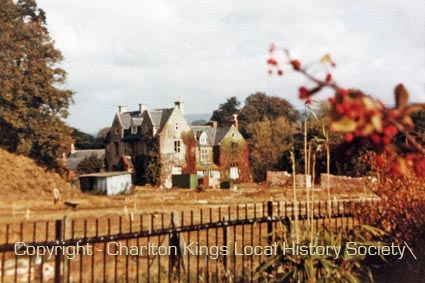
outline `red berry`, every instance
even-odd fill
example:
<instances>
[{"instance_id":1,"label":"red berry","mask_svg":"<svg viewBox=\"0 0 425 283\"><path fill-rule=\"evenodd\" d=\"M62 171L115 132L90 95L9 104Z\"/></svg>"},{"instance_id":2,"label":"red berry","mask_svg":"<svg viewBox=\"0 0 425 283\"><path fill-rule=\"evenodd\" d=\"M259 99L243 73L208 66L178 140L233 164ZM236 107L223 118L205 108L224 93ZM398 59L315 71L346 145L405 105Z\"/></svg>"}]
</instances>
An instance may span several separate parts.
<instances>
[{"instance_id":1,"label":"red berry","mask_svg":"<svg viewBox=\"0 0 425 283\"><path fill-rule=\"evenodd\" d=\"M270 58L267 60L267 64L277 66L278 64L278 63L274 58Z\"/></svg>"},{"instance_id":2,"label":"red berry","mask_svg":"<svg viewBox=\"0 0 425 283\"><path fill-rule=\"evenodd\" d=\"M391 137L397 134L398 130L394 125L391 125L387 126L384 130L384 134L387 136Z\"/></svg>"},{"instance_id":3,"label":"red berry","mask_svg":"<svg viewBox=\"0 0 425 283\"><path fill-rule=\"evenodd\" d=\"M330 73L329 72L326 76L326 80L325 78L326 82L330 82L332 79L332 74Z\"/></svg>"},{"instance_id":4,"label":"red berry","mask_svg":"<svg viewBox=\"0 0 425 283\"><path fill-rule=\"evenodd\" d=\"M336 67L336 64L333 62L331 62L331 66L334 67Z\"/></svg>"},{"instance_id":5,"label":"red berry","mask_svg":"<svg viewBox=\"0 0 425 283\"><path fill-rule=\"evenodd\" d=\"M278 75L281 76L283 75L283 72L280 68L277 72Z\"/></svg>"},{"instance_id":6,"label":"red berry","mask_svg":"<svg viewBox=\"0 0 425 283\"><path fill-rule=\"evenodd\" d=\"M336 98L335 97L331 97L329 98L328 99L329 103L334 104L336 102Z\"/></svg>"},{"instance_id":7,"label":"red berry","mask_svg":"<svg viewBox=\"0 0 425 283\"><path fill-rule=\"evenodd\" d=\"M344 113L344 108L342 104L339 104L335 106L335 111L338 112L336 113L340 115Z\"/></svg>"},{"instance_id":8,"label":"red berry","mask_svg":"<svg viewBox=\"0 0 425 283\"><path fill-rule=\"evenodd\" d=\"M391 138L387 136L383 136L385 137L382 137L382 143L385 145L387 145L391 143Z\"/></svg>"},{"instance_id":9,"label":"red berry","mask_svg":"<svg viewBox=\"0 0 425 283\"><path fill-rule=\"evenodd\" d=\"M300 61L296 60L291 60L290 63L294 69L295 70L299 70L301 68L301 64Z\"/></svg>"},{"instance_id":10,"label":"red berry","mask_svg":"<svg viewBox=\"0 0 425 283\"><path fill-rule=\"evenodd\" d=\"M308 89L305 87L300 87L299 90L299 97L300 99L304 99L307 98L308 94Z\"/></svg>"},{"instance_id":11,"label":"red berry","mask_svg":"<svg viewBox=\"0 0 425 283\"><path fill-rule=\"evenodd\" d=\"M338 93L344 96L348 96L349 95L349 91L345 89L341 88L339 88L338 91Z\"/></svg>"},{"instance_id":12,"label":"red berry","mask_svg":"<svg viewBox=\"0 0 425 283\"><path fill-rule=\"evenodd\" d=\"M376 133L371 136L371 140L376 144L380 144L381 142L381 138L379 134Z\"/></svg>"},{"instance_id":13,"label":"red berry","mask_svg":"<svg viewBox=\"0 0 425 283\"><path fill-rule=\"evenodd\" d=\"M344 140L349 143L351 143L353 141L354 137L353 133L346 133L344 137Z\"/></svg>"},{"instance_id":14,"label":"red berry","mask_svg":"<svg viewBox=\"0 0 425 283\"><path fill-rule=\"evenodd\" d=\"M309 97L308 97L305 103L308 104L312 104L312 99Z\"/></svg>"}]
</instances>

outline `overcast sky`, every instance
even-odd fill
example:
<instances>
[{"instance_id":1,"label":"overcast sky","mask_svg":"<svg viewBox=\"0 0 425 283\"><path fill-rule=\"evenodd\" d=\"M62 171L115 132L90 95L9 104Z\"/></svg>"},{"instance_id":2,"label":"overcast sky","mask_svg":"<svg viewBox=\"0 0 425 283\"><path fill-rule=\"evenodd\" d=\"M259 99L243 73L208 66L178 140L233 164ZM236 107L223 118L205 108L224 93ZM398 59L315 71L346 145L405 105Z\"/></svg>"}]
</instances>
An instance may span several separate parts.
<instances>
[{"instance_id":1,"label":"overcast sky","mask_svg":"<svg viewBox=\"0 0 425 283\"><path fill-rule=\"evenodd\" d=\"M68 121L71 126L90 133L95 133L101 128L110 125L119 104L125 104L129 110L137 110L137 103L147 103L150 108L165 108L173 106L173 102L183 97L187 114L210 113L228 98L235 95L242 103L248 95L258 91L282 97L301 108L301 103L297 98L297 88L305 83L305 79L288 71L284 77L268 76L266 63L268 47L272 41L282 48L289 48L294 56L299 57L302 62L313 62L329 52L338 66L333 72L335 78L342 86L359 88L389 104L393 103L393 89L396 84L403 82L410 92L412 100L425 102L425 0L399 1L368 0L350 1L277 1L181 0L177 1L111 0L38 0L39 7L46 11L49 32L66 59L62 64L68 73L67 87L76 92ZM326 72L321 66L313 66L313 72ZM320 97L326 97L330 93L323 93Z\"/></svg>"}]
</instances>

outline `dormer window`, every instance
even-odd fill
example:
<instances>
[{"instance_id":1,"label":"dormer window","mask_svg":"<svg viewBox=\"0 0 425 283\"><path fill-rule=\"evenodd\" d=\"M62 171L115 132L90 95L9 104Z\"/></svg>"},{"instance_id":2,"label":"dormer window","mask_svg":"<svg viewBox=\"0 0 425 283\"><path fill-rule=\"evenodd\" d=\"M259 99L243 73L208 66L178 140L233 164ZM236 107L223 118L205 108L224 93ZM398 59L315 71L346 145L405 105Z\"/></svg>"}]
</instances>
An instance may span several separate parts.
<instances>
[{"instance_id":1,"label":"dormer window","mask_svg":"<svg viewBox=\"0 0 425 283\"><path fill-rule=\"evenodd\" d=\"M175 123L175 130L178 131L179 129L179 123Z\"/></svg>"},{"instance_id":2,"label":"dormer window","mask_svg":"<svg viewBox=\"0 0 425 283\"><path fill-rule=\"evenodd\" d=\"M204 136L203 135L200 139L200 144L206 144L206 137Z\"/></svg>"},{"instance_id":3,"label":"dormer window","mask_svg":"<svg viewBox=\"0 0 425 283\"><path fill-rule=\"evenodd\" d=\"M131 129L131 133L133 134L137 134L137 127L136 126L132 126Z\"/></svg>"},{"instance_id":4,"label":"dormer window","mask_svg":"<svg viewBox=\"0 0 425 283\"><path fill-rule=\"evenodd\" d=\"M235 136L235 133L233 131L231 134L232 138L236 137Z\"/></svg>"}]
</instances>

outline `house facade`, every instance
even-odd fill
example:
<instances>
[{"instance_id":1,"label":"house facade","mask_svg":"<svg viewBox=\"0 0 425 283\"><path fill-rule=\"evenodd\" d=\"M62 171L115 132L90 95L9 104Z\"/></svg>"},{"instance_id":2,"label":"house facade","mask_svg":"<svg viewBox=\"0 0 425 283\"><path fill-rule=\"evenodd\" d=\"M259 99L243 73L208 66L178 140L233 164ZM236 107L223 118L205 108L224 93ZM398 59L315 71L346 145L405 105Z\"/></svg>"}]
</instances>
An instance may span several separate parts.
<instances>
[{"instance_id":1,"label":"house facade","mask_svg":"<svg viewBox=\"0 0 425 283\"><path fill-rule=\"evenodd\" d=\"M196 159L197 163L196 167L198 176L208 176L210 179L210 186L217 186L217 181L228 178L241 181L246 182L251 180L249 162L249 149L247 143L238 129L237 116L235 116L234 124L228 127L218 127L217 122L213 121L210 125L202 126L192 126L192 129L195 134L196 142Z\"/></svg>"},{"instance_id":2,"label":"house facade","mask_svg":"<svg viewBox=\"0 0 425 283\"><path fill-rule=\"evenodd\" d=\"M106 154L107 170L112 171L124 170L125 161L130 159L134 167L135 182L139 184L156 183L167 188L172 188L172 175L185 174L198 174L198 176L209 176L217 180L225 176L232 176L244 181L248 180L243 177L249 176L249 165L246 161L242 162L237 158L232 158L230 163L227 157L222 156L218 151L224 150L224 144L235 142L242 144L238 147L242 148L247 144L235 126L227 128L218 128L216 124L211 126L191 127L184 116L184 104L181 100L176 102L173 108L149 110L146 105L140 104L138 111L127 111L125 107L120 106L113 120L106 147ZM247 163L247 171L233 168L233 175L231 175L229 166L236 166Z\"/></svg>"}]
</instances>

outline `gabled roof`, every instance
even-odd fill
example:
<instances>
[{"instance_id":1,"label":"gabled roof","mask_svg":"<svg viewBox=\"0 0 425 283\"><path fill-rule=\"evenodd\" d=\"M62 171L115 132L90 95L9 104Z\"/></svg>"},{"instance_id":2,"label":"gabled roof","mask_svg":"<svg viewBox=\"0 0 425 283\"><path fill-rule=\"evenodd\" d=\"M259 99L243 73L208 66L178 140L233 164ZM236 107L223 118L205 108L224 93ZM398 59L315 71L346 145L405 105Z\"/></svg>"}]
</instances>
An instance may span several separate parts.
<instances>
[{"instance_id":1,"label":"gabled roof","mask_svg":"<svg viewBox=\"0 0 425 283\"><path fill-rule=\"evenodd\" d=\"M148 110L150 116L152 120L153 125L159 130L157 131L161 131L163 127L168 120L172 113L174 109L175 108L165 108L167 109L162 109Z\"/></svg>"},{"instance_id":2,"label":"gabled roof","mask_svg":"<svg viewBox=\"0 0 425 283\"><path fill-rule=\"evenodd\" d=\"M219 145L227 133L229 131L230 127L220 127L216 129L218 130L217 131L215 139L215 145Z\"/></svg>"},{"instance_id":3,"label":"gabled roof","mask_svg":"<svg viewBox=\"0 0 425 283\"><path fill-rule=\"evenodd\" d=\"M227 133L229 131L230 127L219 127L215 128L211 126L191 126L192 130L193 131L194 131L197 138L198 140L199 138L201 133L204 132L206 133L208 137L207 139L207 143L211 146L219 145L224 137Z\"/></svg>"}]
</instances>

